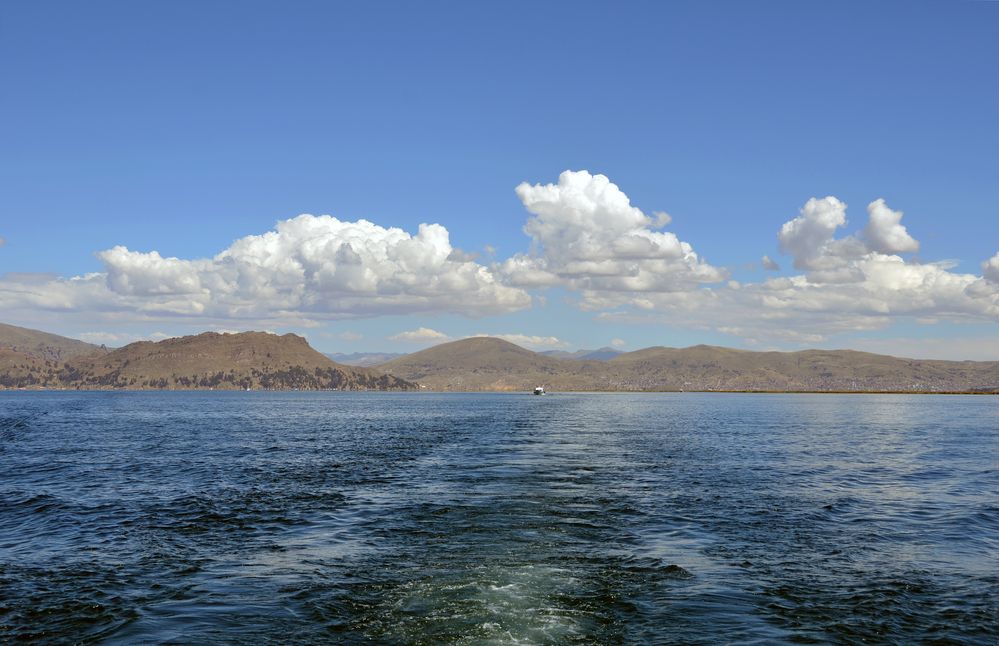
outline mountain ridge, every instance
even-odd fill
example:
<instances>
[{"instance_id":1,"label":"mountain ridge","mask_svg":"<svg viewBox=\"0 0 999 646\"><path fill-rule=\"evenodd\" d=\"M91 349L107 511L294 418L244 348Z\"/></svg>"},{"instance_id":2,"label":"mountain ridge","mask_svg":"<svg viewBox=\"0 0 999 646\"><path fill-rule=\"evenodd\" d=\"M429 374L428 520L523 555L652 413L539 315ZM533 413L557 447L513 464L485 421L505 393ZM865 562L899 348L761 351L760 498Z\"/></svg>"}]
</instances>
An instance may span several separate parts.
<instances>
[{"instance_id":1,"label":"mountain ridge","mask_svg":"<svg viewBox=\"0 0 999 646\"><path fill-rule=\"evenodd\" d=\"M221 333L205 332L200 334L156 341L139 341L103 354L86 354L59 361L39 358L5 349L0 355L0 387L15 388L140 389L202 389L353 390L364 389L387 390L415 390L418 384L368 368L351 367L336 363L312 348L303 337L294 334L276 335L264 332Z\"/></svg>"},{"instance_id":2,"label":"mountain ridge","mask_svg":"<svg viewBox=\"0 0 999 646\"><path fill-rule=\"evenodd\" d=\"M40 331L0 324L0 388L155 389L349 389L471 391L527 391L544 384L549 390L618 391L875 392L954 392L999 393L999 362L954 361L909 359L853 350L754 351L705 345L678 348L655 346L599 359L583 359L580 351L567 358L550 352L535 352L499 338L475 337L448 342L367 367L340 364L312 348L304 337L293 334L277 335L264 332L221 333L209 332L155 342L142 340L114 350ZM367 353L357 357L380 357L383 353Z\"/></svg>"},{"instance_id":3,"label":"mountain ridge","mask_svg":"<svg viewBox=\"0 0 999 646\"><path fill-rule=\"evenodd\" d=\"M603 361L564 359L536 353L499 339L491 339L489 346L471 338L435 346L379 365L385 372L413 380L433 390L529 390L538 385L545 385L551 390L607 391L729 391L778 392L999 392L999 362L948 361L908 359L851 350L804 350L792 352L756 351L701 345L684 348L652 347L621 354ZM499 362L497 354L507 358Z\"/></svg>"}]
</instances>

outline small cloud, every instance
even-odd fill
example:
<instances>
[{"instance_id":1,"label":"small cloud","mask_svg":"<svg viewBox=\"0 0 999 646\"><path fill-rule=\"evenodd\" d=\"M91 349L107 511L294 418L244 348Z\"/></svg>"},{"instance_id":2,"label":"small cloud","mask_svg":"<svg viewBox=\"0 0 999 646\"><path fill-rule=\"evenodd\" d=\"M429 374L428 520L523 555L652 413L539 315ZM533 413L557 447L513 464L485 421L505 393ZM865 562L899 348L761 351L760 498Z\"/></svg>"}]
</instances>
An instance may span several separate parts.
<instances>
[{"instance_id":1,"label":"small cloud","mask_svg":"<svg viewBox=\"0 0 999 646\"><path fill-rule=\"evenodd\" d=\"M150 334L119 333L99 332L86 332L78 335L79 339L92 344L98 345L121 346L140 341L160 341L175 336L159 332L154 332Z\"/></svg>"},{"instance_id":2,"label":"small cloud","mask_svg":"<svg viewBox=\"0 0 999 646\"><path fill-rule=\"evenodd\" d=\"M905 226L900 223L903 216L902 211L894 211L886 206L885 199L878 199L868 205L869 222L864 230L865 239L873 250L888 254L919 251L919 243L909 235Z\"/></svg>"},{"instance_id":3,"label":"small cloud","mask_svg":"<svg viewBox=\"0 0 999 646\"><path fill-rule=\"evenodd\" d=\"M490 256L494 256L496 253L496 248L492 245L487 244L483 248L486 254Z\"/></svg>"},{"instance_id":4,"label":"small cloud","mask_svg":"<svg viewBox=\"0 0 999 646\"><path fill-rule=\"evenodd\" d=\"M652 213L653 219L653 223L656 228L661 228L666 226L672 222L672 217L667 213L663 211L655 211Z\"/></svg>"},{"instance_id":5,"label":"small cloud","mask_svg":"<svg viewBox=\"0 0 999 646\"><path fill-rule=\"evenodd\" d=\"M615 338L610 341L610 345L615 348L620 348L625 346L626 342L622 339L618 338Z\"/></svg>"},{"instance_id":6,"label":"small cloud","mask_svg":"<svg viewBox=\"0 0 999 646\"><path fill-rule=\"evenodd\" d=\"M538 336L519 334L490 334L480 333L471 336L474 337L488 337L499 338L523 347L532 349L551 348L562 348L568 346L568 343L552 336Z\"/></svg>"},{"instance_id":7,"label":"small cloud","mask_svg":"<svg viewBox=\"0 0 999 646\"><path fill-rule=\"evenodd\" d=\"M772 259L767 255L764 255L761 260L762 264L764 270L771 271L780 271L780 266L777 262Z\"/></svg>"},{"instance_id":8,"label":"small cloud","mask_svg":"<svg viewBox=\"0 0 999 646\"><path fill-rule=\"evenodd\" d=\"M999 283L999 252L997 254L986 261L982 263L982 269L985 279L995 283Z\"/></svg>"},{"instance_id":9,"label":"small cloud","mask_svg":"<svg viewBox=\"0 0 999 646\"><path fill-rule=\"evenodd\" d=\"M345 341L357 341L363 338L362 334L351 331L346 331L336 335L341 339Z\"/></svg>"},{"instance_id":10,"label":"small cloud","mask_svg":"<svg viewBox=\"0 0 999 646\"><path fill-rule=\"evenodd\" d=\"M393 341L412 342L417 343L447 340L451 338L447 334L425 327L421 327L415 330L405 331L387 338Z\"/></svg>"}]
</instances>

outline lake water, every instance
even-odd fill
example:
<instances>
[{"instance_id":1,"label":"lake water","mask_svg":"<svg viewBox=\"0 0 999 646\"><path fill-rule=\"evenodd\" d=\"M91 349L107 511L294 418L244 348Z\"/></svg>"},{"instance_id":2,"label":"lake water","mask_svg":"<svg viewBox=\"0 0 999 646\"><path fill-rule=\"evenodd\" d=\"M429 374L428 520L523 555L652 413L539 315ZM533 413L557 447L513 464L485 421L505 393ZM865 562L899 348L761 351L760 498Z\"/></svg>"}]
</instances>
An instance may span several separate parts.
<instances>
[{"instance_id":1,"label":"lake water","mask_svg":"<svg viewBox=\"0 0 999 646\"><path fill-rule=\"evenodd\" d=\"M0 641L155 643L617 644L690 643L996 643L999 634L999 397L686 394L509 394L0 392Z\"/></svg>"}]
</instances>

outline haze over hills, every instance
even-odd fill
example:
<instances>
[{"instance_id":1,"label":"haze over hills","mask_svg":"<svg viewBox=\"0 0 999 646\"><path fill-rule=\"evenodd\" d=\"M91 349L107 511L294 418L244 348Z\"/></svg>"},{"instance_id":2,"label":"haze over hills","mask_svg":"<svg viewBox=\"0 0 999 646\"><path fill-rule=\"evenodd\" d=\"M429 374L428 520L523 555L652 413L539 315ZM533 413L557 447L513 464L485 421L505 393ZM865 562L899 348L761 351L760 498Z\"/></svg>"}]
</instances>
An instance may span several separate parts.
<instances>
[{"instance_id":1,"label":"haze over hills","mask_svg":"<svg viewBox=\"0 0 999 646\"><path fill-rule=\"evenodd\" d=\"M404 353L393 353L371 352L368 353L358 352L356 353L325 353L325 356L336 362L346 365L369 367L383 363L399 357L404 356Z\"/></svg>"},{"instance_id":2,"label":"haze over hills","mask_svg":"<svg viewBox=\"0 0 999 646\"><path fill-rule=\"evenodd\" d=\"M562 359L533 352L497 338L478 338L446 343L378 365L381 369L435 390L501 390L526 391L540 384L552 390L663 391L750 391L879 392L999 392L999 362L913 360L845 350L810 350L795 352L756 352L701 345L683 349L656 347L622 354L605 361Z\"/></svg>"},{"instance_id":3,"label":"haze over hills","mask_svg":"<svg viewBox=\"0 0 999 646\"><path fill-rule=\"evenodd\" d=\"M255 389L354 390L358 389L399 390L415 389L417 384L370 369L346 366L336 363L310 347L304 338L293 334L277 335L261 332L226 334L208 332L197 335L168 339L157 342L137 342L107 353L89 353L58 361L10 351L0 352L0 387L172 389Z\"/></svg>"},{"instance_id":4,"label":"haze over hills","mask_svg":"<svg viewBox=\"0 0 999 646\"><path fill-rule=\"evenodd\" d=\"M369 367L376 366L407 355L408 353L372 352L341 353L325 353L325 355L334 361L347 365ZM552 350L539 352L538 354L562 359L585 360L598 360L603 361L615 357L623 352L607 346L596 350L581 349L573 352L561 350Z\"/></svg>"},{"instance_id":5,"label":"haze over hills","mask_svg":"<svg viewBox=\"0 0 999 646\"><path fill-rule=\"evenodd\" d=\"M539 354L562 359L585 360L591 360L604 361L613 358L623 353L622 351L609 347L603 347L596 350L587 350L583 349L572 352L557 350L544 351Z\"/></svg>"}]
</instances>

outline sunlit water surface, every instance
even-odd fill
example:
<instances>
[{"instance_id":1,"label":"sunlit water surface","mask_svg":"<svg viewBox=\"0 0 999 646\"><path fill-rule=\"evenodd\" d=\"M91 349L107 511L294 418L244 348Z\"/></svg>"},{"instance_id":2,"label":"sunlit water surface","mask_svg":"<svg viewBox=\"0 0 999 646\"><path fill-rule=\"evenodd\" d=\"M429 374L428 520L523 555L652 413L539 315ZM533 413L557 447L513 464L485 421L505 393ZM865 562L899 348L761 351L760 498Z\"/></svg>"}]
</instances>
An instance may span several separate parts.
<instances>
[{"instance_id":1,"label":"sunlit water surface","mask_svg":"<svg viewBox=\"0 0 999 646\"><path fill-rule=\"evenodd\" d=\"M998 397L672 394L574 394L194 393L0 393L0 641L233 643L556 644L927 642L995 643L999 636L999 409Z\"/></svg>"}]
</instances>

